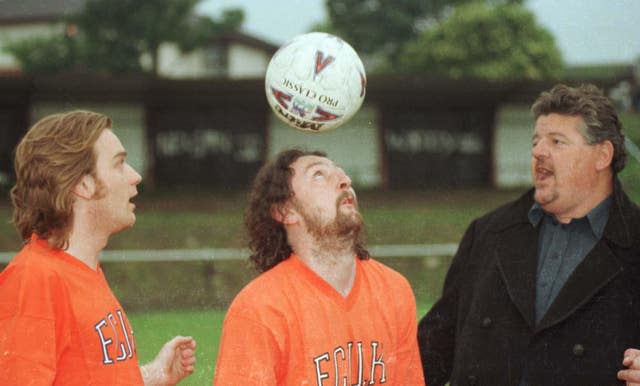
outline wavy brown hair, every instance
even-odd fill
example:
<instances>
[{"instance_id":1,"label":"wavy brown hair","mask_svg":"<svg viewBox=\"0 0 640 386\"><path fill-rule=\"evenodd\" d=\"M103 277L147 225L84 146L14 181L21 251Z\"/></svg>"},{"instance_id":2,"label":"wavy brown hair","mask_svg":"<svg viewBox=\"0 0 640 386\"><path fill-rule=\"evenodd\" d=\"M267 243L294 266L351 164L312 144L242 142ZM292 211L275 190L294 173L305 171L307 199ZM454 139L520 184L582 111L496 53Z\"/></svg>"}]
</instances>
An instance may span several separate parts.
<instances>
[{"instance_id":1,"label":"wavy brown hair","mask_svg":"<svg viewBox=\"0 0 640 386\"><path fill-rule=\"evenodd\" d=\"M615 174L624 169L626 161L625 137L622 133L622 124L619 119L614 104L605 96L601 90L594 85L588 84L574 88L559 83L549 91L542 92L531 108L535 119L542 115L547 115L553 113L583 117L586 126L580 129L586 142L591 145L608 140L612 143L614 150L612 162L612 169Z\"/></svg>"},{"instance_id":2,"label":"wavy brown hair","mask_svg":"<svg viewBox=\"0 0 640 386\"><path fill-rule=\"evenodd\" d=\"M299 149L289 149L279 153L276 158L262 167L254 180L249 197L249 204L245 216L245 225L247 229L249 238L250 259L259 272L265 272L290 256L292 252L291 247L288 242L284 225L273 218L272 213L280 205L285 203L294 196L291 181L294 171L291 165L300 157L312 155L326 157L326 153L319 151L310 151ZM369 256L363 240L357 238L354 249L358 257L366 260Z\"/></svg>"},{"instance_id":3,"label":"wavy brown hair","mask_svg":"<svg viewBox=\"0 0 640 386\"><path fill-rule=\"evenodd\" d=\"M18 145L15 152L15 162L16 184L11 190L11 198L13 205L13 221L23 241L27 241L34 232L40 237L49 240L52 246L63 249L67 248L69 235L72 225L74 196L72 190L86 174L95 175L96 161L94 146L103 130L111 128L112 123L110 118L104 115L87 111L72 111L72 112L49 115L40 120L29 129Z\"/></svg>"}]
</instances>

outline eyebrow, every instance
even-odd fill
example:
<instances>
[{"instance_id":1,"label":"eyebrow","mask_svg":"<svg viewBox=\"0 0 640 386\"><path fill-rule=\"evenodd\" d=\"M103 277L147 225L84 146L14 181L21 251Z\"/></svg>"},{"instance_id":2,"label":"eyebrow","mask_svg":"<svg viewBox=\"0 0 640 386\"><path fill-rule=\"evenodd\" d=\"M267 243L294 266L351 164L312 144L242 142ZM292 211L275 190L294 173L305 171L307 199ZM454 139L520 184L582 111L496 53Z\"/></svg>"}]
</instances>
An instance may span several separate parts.
<instances>
[{"instance_id":1,"label":"eyebrow","mask_svg":"<svg viewBox=\"0 0 640 386\"><path fill-rule=\"evenodd\" d=\"M326 166L328 166L328 163L325 161L315 161L305 167L304 172L305 173L306 173L312 168L319 165Z\"/></svg>"},{"instance_id":2,"label":"eyebrow","mask_svg":"<svg viewBox=\"0 0 640 386\"><path fill-rule=\"evenodd\" d=\"M566 139L570 138L564 134L560 132L552 131L554 132L550 132L543 135L537 134L539 133L534 133L531 138L532 140L545 136L557 137L558 136Z\"/></svg>"},{"instance_id":3,"label":"eyebrow","mask_svg":"<svg viewBox=\"0 0 640 386\"><path fill-rule=\"evenodd\" d=\"M127 151L121 151L117 153L113 156L113 159L117 159L123 157L121 158L126 158L128 154Z\"/></svg>"}]
</instances>

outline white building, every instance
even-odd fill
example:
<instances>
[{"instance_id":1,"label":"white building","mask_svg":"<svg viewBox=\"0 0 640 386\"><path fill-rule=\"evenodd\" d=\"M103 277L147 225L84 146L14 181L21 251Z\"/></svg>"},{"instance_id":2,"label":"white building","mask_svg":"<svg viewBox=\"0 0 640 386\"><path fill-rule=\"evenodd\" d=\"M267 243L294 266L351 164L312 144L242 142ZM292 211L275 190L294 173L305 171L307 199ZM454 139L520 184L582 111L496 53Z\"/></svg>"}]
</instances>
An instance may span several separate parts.
<instances>
[{"instance_id":1,"label":"white building","mask_svg":"<svg viewBox=\"0 0 640 386\"><path fill-rule=\"evenodd\" d=\"M159 52L159 76L174 79L194 79L214 77L223 77L233 79L258 78L263 76L271 56L278 47L273 44L239 32L233 32L212 38L210 44L187 53L181 52L175 43L162 43ZM64 17L81 9L86 0L1 0L0 5L0 74L21 73L20 66L14 57L3 48L9 43L37 37L49 37L53 35L73 34L77 32L76 26L66 24L63 20ZM144 57L140 58L143 66L151 64L149 58Z\"/></svg>"}]
</instances>

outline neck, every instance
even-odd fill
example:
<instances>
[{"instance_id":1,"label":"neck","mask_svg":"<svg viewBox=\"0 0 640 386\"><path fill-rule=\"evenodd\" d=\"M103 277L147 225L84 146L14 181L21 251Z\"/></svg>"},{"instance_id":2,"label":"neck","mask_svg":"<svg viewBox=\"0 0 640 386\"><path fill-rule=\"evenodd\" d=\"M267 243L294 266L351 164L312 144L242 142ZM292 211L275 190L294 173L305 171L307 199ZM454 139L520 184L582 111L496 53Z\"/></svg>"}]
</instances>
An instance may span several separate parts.
<instances>
[{"instance_id":1,"label":"neck","mask_svg":"<svg viewBox=\"0 0 640 386\"><path fill-rule=\"evenodd\" d=\"M66 251L67 253L81 261L94 270L96 270L99 262L99 254L106 245L106 240L103 242L99 242L95 237L89 238L78 236L72 234L69 240L69 246Z\"/></svg>"},{"instance_id":2,"label":"neck","mask_svg":"<svg viewBox=\"0 0 640 386\"><path fill-rule=\"evenodd\" d=\"M92 269L96 271L99 261L99 254L106 246L108 241L109 235L100 231L100 227L97 227L91 216L82 216L82 211L77 211L78 215L74 215L73 226L70 235L68 248L66 252L84 263Z\"/></svg>"},{"instance_id":3,"label":"neck","mask_svg":"<svg viewBox=\"0 0 640 386\"><path fill-rule=\"evenodd\" d=\"M353 240L347 240L345 239L337 240L331 237L326 237L319 241L308 237L306 241L292 242L290 243L295 254L313 271L322 278L344 297L349 294L353 286L355 279L356 258L354 253L353 244Z\"/></svg>"},{"instance_id":4,"label":"neck","mask_svg":"<svg viewBox=\"0 0 640 386\"><path fill-rule=\"evenodd\" d=\"M565 213L556 213L555 216L560 223L567 224L573 219L584 217L596 207L600 203L612 194L613 190L613 177L601 180L597 186L593 189L584 198L580 203L580 205Z\"/></svg>"}]
</instances>

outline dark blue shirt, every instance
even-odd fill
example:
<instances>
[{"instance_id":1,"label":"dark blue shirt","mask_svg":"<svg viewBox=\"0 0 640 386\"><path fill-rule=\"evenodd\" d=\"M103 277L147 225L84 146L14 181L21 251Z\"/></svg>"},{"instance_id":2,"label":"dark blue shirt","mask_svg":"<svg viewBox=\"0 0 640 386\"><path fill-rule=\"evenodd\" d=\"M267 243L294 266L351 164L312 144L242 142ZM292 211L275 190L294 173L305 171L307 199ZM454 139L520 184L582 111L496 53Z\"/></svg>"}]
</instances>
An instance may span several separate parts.
<instances>
[{"instance_id":1,"label":"dark blue shirt","mask_svg":"<svg viewBox=\"0 0 640 386\"><path fill-rule=\"evenodd\" d=\"M575 269L601 238L609 216L610 196L595 207L584 217L572 220L567 224L560 223L553 215L546 212L535 202L528 214L529 220L534 227L539 227L538 250L538 259L536 281L536 323L539 323L568 279Z\"/></svg>"}]
</instances>

